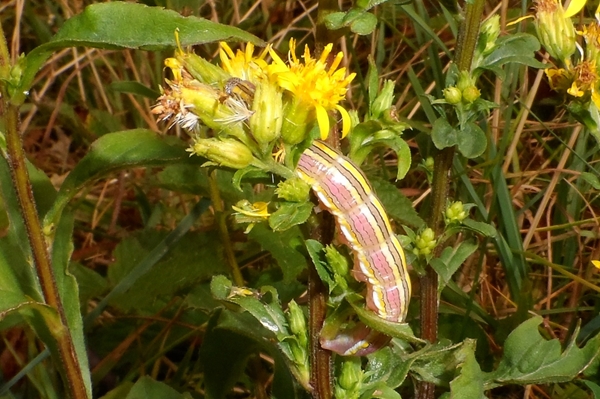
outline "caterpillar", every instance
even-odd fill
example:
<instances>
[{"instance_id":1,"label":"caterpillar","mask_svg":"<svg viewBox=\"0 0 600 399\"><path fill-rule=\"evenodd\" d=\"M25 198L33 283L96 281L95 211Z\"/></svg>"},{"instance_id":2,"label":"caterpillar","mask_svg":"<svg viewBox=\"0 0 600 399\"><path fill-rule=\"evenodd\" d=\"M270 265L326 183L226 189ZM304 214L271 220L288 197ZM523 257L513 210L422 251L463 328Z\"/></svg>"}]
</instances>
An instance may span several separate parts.
<instances>
[{"instance_id":1,"label":"caterpillar","mask_svg":"<svg viewBox=\"0 0 600 399\"><path fill-rule=\"evenodd\" d=\"M323 142L315 141L300 157L295 173L312 188L319 200L333 215L341 233L354 255L354 264L353 273L356 280L365 282L367 287L366 302L367 308L385 320L402 323L406 317L411 291L411 286L403 250L392 230L388 216L363 172L350 160ZM322 346L344 355L361 355L373 352L385 339L364 325L350 335L343 336L336 342L321 342Z\"/></svg>"}]
</instances>

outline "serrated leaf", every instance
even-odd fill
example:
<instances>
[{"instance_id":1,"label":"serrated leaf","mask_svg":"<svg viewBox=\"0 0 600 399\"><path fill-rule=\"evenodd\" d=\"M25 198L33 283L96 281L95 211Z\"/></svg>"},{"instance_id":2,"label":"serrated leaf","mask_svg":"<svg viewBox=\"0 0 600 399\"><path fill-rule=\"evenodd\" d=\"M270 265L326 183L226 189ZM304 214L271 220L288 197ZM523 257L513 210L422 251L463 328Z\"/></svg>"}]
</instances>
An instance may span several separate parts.
<instances>
[{"instance_id":1,"label":"serrated leaf","mask_svg":"<svg viewBox=\"0 0 600 399\"><path fill-rule=\"evenodd\" d=\"M269 225L274 232L283 231L287 230L294 226L302 224L310 217L314 205L309 202L300 203L294 202L282 202L278 210L269 216Z\"/></svg>"},{"instance_id":2,"label":"serrated leaf","mask_svg":"<svg viewBox=\"0 0 600 399\"><path fill-rule=\"evenodd\" d=\"M542 316L537 316L522 323L508 336L504 346L504 354L497 368L494 372L486 374L484 383L485 389L489 389L506 384L539 384L570 381L574 378L599 356L600 342L600 336L596 336L582 348L578 348L572 340L561 354L561 343L556 339L548 341L541 336L538 330L538 326L542 321Z\"/></svg>"},{"instance_id":3,"label":"serrated leaf","mask_svg":"<svg viewBox=\"0 0 600 399\"><path fill-rule=\"evenodd\" d=\"M283 273L284 278L284 282L291 282L306 266L306 260L302 254L295 249L292 244L295 240L299 243L302 239L302 235L297 227L294 227L282 232L274 232L263 225L257 225L248 234L249 238L259 243L264 250L268 251L271 255L278 263Z\"/></svg>"}]
</instances>

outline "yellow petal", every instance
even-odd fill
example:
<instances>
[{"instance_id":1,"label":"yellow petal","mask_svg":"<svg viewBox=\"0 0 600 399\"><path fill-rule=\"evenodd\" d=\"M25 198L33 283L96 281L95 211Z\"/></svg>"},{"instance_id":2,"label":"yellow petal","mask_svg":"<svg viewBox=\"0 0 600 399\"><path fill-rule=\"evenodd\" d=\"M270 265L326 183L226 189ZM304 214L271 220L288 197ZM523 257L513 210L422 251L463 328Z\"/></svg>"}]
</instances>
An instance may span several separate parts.
<instances>
[{"instance_id":1,"label":"yellow petal","mask_svg":"<svg viewBox=\"0 0 600 399\"><path fill-rule=\"evenodd\" d=\"M340 113L342 117L342 138L345 138L349 132L351 127L351 121L350 116L346 110L342 106L336 105L336 108Z\"/></svg>"},{"instance_id":2,"label":"yellow petal","mask_svg":"<svg viewBox=\"0 0 600 399\"><path fill-rule=\"evenodd\" d=\"M533 18L535 17L532 15L527 15L519 18L518 18L514 21L507 23L507 26L511 26L516 24L526 19Z\"/></svg>"},{"instance_id":3,"label":"yellow petal","mask_svg":"<svg viewBox=\"0 0 600 399\"><path fill-rule=\"evenodd\" d=\"M317 119L320 131L320 136L323 141L328 137L329 131L329 117L325 108L319 105L315 105Z\"/></svg>"},{"instance_id":4,"label":"yellow petal","mask_svg":"<svg viewBox=\"0 0 600 399\"><path fill-rule=\"evenodd\" d=\"M568 7L565 11L565 14L564 14L566 18L569 18L573 16L578 13L582 9L586 2L586 0L571 0Z\"/></svg>"},{"instance_id":5,"label":"yellow petal","mask_svg":"<svg viewBox=\"0 0 600 399\"><path fill-rule=\"evenodd\" d=\"M600 261L596 260L592 260L592 264L597 268L600 269Z\"/></svg>"},{"instance_id":6,"label":"yellow petal","mask_svg":"<svg viewBox=\"0 0 600 399\"><path fill-rule=\"evenodd\" d=\"M567 91L567 93L575 97L582 97L584 94L584 92L578 89L576 82L573 82L571 86Z\"/></svg>"}]
</instances>

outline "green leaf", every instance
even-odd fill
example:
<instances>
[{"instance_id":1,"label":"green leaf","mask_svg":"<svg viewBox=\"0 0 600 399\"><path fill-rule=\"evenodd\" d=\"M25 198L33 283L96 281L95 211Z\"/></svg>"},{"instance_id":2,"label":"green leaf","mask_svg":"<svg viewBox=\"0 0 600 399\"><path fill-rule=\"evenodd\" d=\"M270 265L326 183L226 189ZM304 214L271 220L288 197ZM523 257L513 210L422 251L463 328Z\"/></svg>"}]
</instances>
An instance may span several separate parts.
<instances>
[{"instance_id":1,"label":"green leaf","mask_svg":"<svg viewBox=\"0 0 600 399\"><path fill-rule=\"evenodd\" d=\"M200 355L200 360L204 367L206 389L210 398L215 399L223 398L236 381L240 380L249 355L261 349L269 354L275 361L272 393L273 397L294 399L298 397L289 369L286 365L286 361L281 352L272 340L272 334L266 334L267 330L260 325L249 313L235 313L225 310L215 312L208 324Z\"/></svg>"},{"instance_id":2,"label":"green leaf","mask_svg":"<svg viewBox=\"0 0 600 399\"><path fill-rule=\"evenodd\" d=\"M287 322L285 317L275 289L267 286L262 288L263 299L261 300L254 296L250 295L228 295L227 301L235 303L250 314L264 327L270 332L275 334L279 342L292 333L288 329Z\"/></svg>"},{"instance_id":3,"label":"green leaf","mask_svg":"<svg viewBox=\"0 0 600 399\"><path fill-rule=\"evenodd\" d=\"M344 20L346 13L344 12L335 12L328 14L325 18L325 26L330 30L335 30L343 28L345 25L345 20Z\"/></svg>"},{"instance_id":4,"label":"green leaf","mask_svg":"<svg viewBox=\"0 0 600 399\"><path fill-rule=\"evenodd\" d=\"M160 91L154 90L136 81L118 81L110 83L109 87L116 92L126 93L133 94L148 98L154 101L161 95Z\"/></svg>"},{"instance_id":5,"label":"green leaf","mask_svg":"<svg viewBox=\"0 0 600 399\"><path fill-rule=\"evenodd\" d=\"M480 156L485 150L487 146L487 140L485 132L476 124L472 122L468 122L461 131L457 132L458 149L465 157L471 159Z\"/></svg>"},{"instance_id":6,"label":"green leaf","mask_svg":"<svg viewBox=\"0 0 600 399\"><path fill-rule=\"evenodd\" d=\"M539 61L535 58L535 54L540 48L540 44L535 36L525 33L516 33L499 37L496 42L495 48L490 54L486 56L478 66L480 68L492 70L503 80L506 75L501 68L508 63L517 63L536 68L547 68L546 64Z\"/></svg>"},{"instance_id":7,"label":"green leaf","mask_svg":"<svg viewBox=\"0 0 600 399\"><path fill-rule=\"evenodd\" d=\"M347 297L348 301L358 316L360 320L368 326L377 330L389 336L413 343L423 343L424 341L416 337L410 327L407 323L398 323L385 320L378 316L373 312L366 309L358 303L354 295L351 297Z\"/></svg>"},{"instance_id":8,"label":"green leaf","mask_svg":"<svg viewBox=\"0 0 600 399\"><path fill-rule=\"evenodd\" d=\"M467 340L464 345L458 351L457 355L465 360L459 365L460 373L455 379L450 382L450 387L451 391L450 398L455 399L469 398L470 399L485 399L482 374L480 367L476 360L474 350L475 342L472 340Z\"/></svg>"},{"instance_id":9,"label":"green leaf","mask_svg":"<svg viewBox=\"0 0 600 399\"><path fill-rule=\"evenodd\" d=\"M184 17L175 11L128 2L97 3L89 6L80 14L67 20L50 42L36 48L27 55L22 79L15 91L14 101L18 104L23 102L25 94L29 90L38 70L53 53L60 49L77 46L84 46L97 48L157 50L176 47L175 30L179 31L180 42L183 47L205 43L233 40L251 42L257 45L264 45L263 41L251 34L236 27L220 24L194 16Z\"/></svg>"},{"instance_id":10,"label":"green leaf","mask_svg":"<svg viewBox=\"0 0 600 399\"><path fill-rule=\"evenodd\" d=\"M396 388L402 384L408 375L411 362L405 360L393 353L390 347L385 347L368 356L369 360L364 373L368 376L367 382L370 386L372 383L385 382L385 385L392 388Z\"/></svg>"},{"instance_id":11,"label":"green leaf","mask_svg":"<svg viewBox=\"0 0 600 399\"><path fill-rule=\"evenodd\" d=\"M296 245L302 245L302 236L299 229L295 227L282 232L274 232L263 225L257 225L248 234L249 238L259 243L263 249L271 253L271 255L278 263L283 272L284 282L290 283L300 272L306 268L306 261L303 255L295 249Z\"/></svg>"},{"instance_id":12,"label":"green leaf","mask_svg":"<svg viewBox=\"0 0 600 399\"><path fill-rule=\"evenodd\" d=\"M455 247L446 247L442 252L439 258L434 259L431 261L431 265L441 278L441 283L437 290L441 291L450 280L452 276L470 255L476 251L479 245L471 241L463 241Z\"/></svg>"},{"instance_id":13,"label":"green leaf","mask_svg":"<svg viewBox=\"0 0 600 399\"><path fill-rule=\"evenodd\" d=\"M580 380L592 391L593 395L593 399L600 399L600 385L596 384L596 383L589 380Z\"/></svg>"},{"instance_id":14,"label":"green leaf","mask_svg":"<svg viewBox=\"0 0 600 399\"><path fill-rule=\"evenodd\" d=\"M103 294L107 290L108 286L107 280L100 274L88 267L84 266L76 262L74 262L69 265L69 270L77 280L77 284L79 288L79 302L82 307L86 308L90 300Z\"/></svg>"},{"instance_id":15,"label":"green leaf","mask_svg":"<svg viewBox=\"0 0 600 399\"><path fill-rule=\"evenodd\" d=\"M446 340L440 340L438 343L429 345L418 351L411 354L410 357L412 361L411 372L417 375L420 380L431 382L437 385L443 386L447 386L454 377L454 370L465 361L460 350L463 345L474 345L474 340L467 340L463 343L459 344L453 344Z\"/></svg>"},{"instance_id":16,"label":"green leaf","mask_svg":"<svg viewBox=\"0 0 600 399\"><path fill-rule=\"evenodd\" d=\"M433 142L437 149L442 149L453 146L458 144L459 140L459 132L451 126L445 118L438 118L434 123L432 127L431 137Z\"/></svg>"},{"instance_id":17,"label":"green leaf","mask_svg":"<svg viewBox=\"0 0 600 399\"><path fill-rule=\"evenodd\" d=\"M370 13L366 12L362 12L361 14L354 19L350 25L350 30L354 33L361 35L367 35L372 33L375 29L378 21L376 16Z\"/></svg>"},{"instance_id":18,"label":"green leaf","mask_svg":"<svg viewBox=\"0 0 600 399\"><path fill-rule=\"evenodd\" d=\"M56 225L65 206L82 188L99 178L111 172L129 167L152 166L161 166L179 162L184 163L190 163L189 154L182 142L169 143L172 139L165 138L147 129L137 129L121 132L106 134L93 143L85 157L77 164L64 181L60 189L55 203L44 219L44 228L50 228Z\"/></svg>"},{"instance_id":19,"label":"green leaf","mask_svg":"<svg viewBox=\"0 0 600 399\"><path fill-rule=\"evenodd\" d=\"M304 223L310 217L314 205L310 202L299 203L295 202L283 202L277 211L272 214L269 218L269 225L274 232L283 231L287 230L294 226Z\"/></svg>"},{"instance_id":20,"label":"green leaf","mask_svg":"<svg viewBox=\"0 0 600 399\"><path fill-rule=\"evenodd\" d=\"M581 174L581 178L582 178L587 182L596 190L600 190L600 180L596 174L593 174L589 172L582 172Z\"/></svg>"},{"instance_id":21,"label":"green leaf","mask_svg":"<svg viewBox=\"0 0 600 399\"><path fill-rule=\"evenodd\" d=\"M468 218L462 221L462 225L470 230L487 237L493 238L497 236L497 232L495 228L491 225L487 223L473 220L473 219Z\"/></svg>"},{"instance_id":22,"label":"green leaf","mask_svg":"<svg viewBox=\"0 0 600 399\"><path fill-rule=\"evenodd\" d=\"M152 268L143 275L136 277L135 281L126 292L116 295L111 299L110 304L126 312L136 309L151 311L161 304L158 298L168 298L190 289L200 282L210 279L214 275L226 272L227 268L218 235L213 232L188 232L173 245L169 247L166 255L156 262ZM134 268L144 260L157 246L167 236L167 232L162 231L144 230L121 241L114 250L115 263L110 266L108 273L108 280L113 287L129 277ZM148 301L149 297L155 300Z\"/></svg>"},{"instance_id":23,"label":"green leaf","mask_svg":"<svg viewBox=\"0 0 600 399\"><path fill-rule=\"evenodd\" d=\"M191 397L188 395L181 394L174 389L162 382L157 381L148 376L142 376L131 388L125 399L184 399Z\"/></svg>"},{"instance_id":24,"label":"green leaf","mask_svg":"<svg viewBox=\"0 0 600 399\"><path fill-rule=\"evenodd\" d=\"M413 207L411 201L398 190L398 188L389 182L382 179L372 178L370 181L378 197L381 201L389 216L399 223L418 228L422 227L425 223Z\"/></svg>"},{"instance_id":25,"label":"green leaf","mask_svg":"<svg viewBox=\"0 0 600 399\"><path fill-rule=\"evenodd\" d=\"M92 388L89 364L83 329L83 321L80 308L79 295L79 289L76 279L68 270L68 268L73 250L73 244L72 240L74 221L74 216L73 212L67 212L61 219L55 233L55 238L52 247L52 264L54 271L55 282L59 292L62 305L67 321L69 331L72 339L80 369L82 373L84 382L88 393L88 397L92 398Z\"/></svg>"},{"instance_id":26,"label":"green leaf","mask_svg":"<svg viewBox=\"0 0 600 399\"><path fill-rule=\"evenodd\" d=\"M324 259L324 246L320 242L315 240L310 239L305 242L307 250L320 278L329 288L331 293L332 286L333 288L336 284L331 274L327 263Z\"/></svg>"},{"instance_id":27,"label":"green leaf","mask_svg":"<svg viewBox=\"0 0 600 399\"><path fill-rule=\"evenodd\" d=\"M542 316L537 316L522 323L508 336L504 346L504 354L497 368L494 372L486 374L484 382L485 389L490 389L498 386L510 384L539 384L570 381L574 378L599 356L600 342L600 336L596 336L581 349L576 346L574 340L569 343L565 350L561 354L561 342L557 339L547 341L539 333L538 326L542 321ZM577 337L577 331L572 335Z\"/></svg>"}]
</instances>

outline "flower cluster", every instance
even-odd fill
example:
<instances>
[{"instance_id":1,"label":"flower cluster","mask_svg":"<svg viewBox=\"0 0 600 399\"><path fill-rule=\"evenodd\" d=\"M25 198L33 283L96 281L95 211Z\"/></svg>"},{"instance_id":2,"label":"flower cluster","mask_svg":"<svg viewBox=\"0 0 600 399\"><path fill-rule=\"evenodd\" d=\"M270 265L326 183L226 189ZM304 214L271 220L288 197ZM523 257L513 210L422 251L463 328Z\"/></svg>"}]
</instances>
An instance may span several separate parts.
<instances>
[{"instance_id":1,"label":"flower cluster","mask_svg":"<svg viewBox=\"0 0 600 399\"><path fill-rule=\"evenodd\" d=\"M172 71L173 79L168 81L153 111L159 119L184 128L192 132L195 137L195 142L190 149L192 153L203 156L218 165L238 169L252 165L278 173L264 165L273 161L274 147L282 144L293 145L304 141L317 123L321 138L326 138L330 128L330 112L339 112L343 123L342 134L346 135L350 129L350 118L347 111L340 105L355 74L347 75L345 67L339 68L344 53L331 54L333 45L326 46L319 58L314 58L306 46L302 60L295 55L296 43L292 38L290 42L290 53L287 61L282 60L269 45L256 56L254 45L247 43L244 50L233 51L225 42L220 44L220 67L198 56L179 49L173 58L166 59L165 66ZM198 133L200 124L210 128L216 135L212 138L201 138Z\"/></svg>"},{"instance_id":2,"label":"flower cluster","mask_svg":"<svg viewBox=\"0 0 600 399\"><path fill-rule=\"evenodd\" d=\"M560 66L549 68L545 71L551 86L556 91L567 94L569 98L583 104L591 103L596 108L600 107L600 71L598 67L600 63L600 14L596 11L596 18L580 31L576 30L571 18L580 11L585 4L585 0L573 0L565 10L561 3L557 0L536 0L535 25L540 41L548 53L558 62ZM577 42L577 35L583 36L585 44L584 50Z\"/></svg>"}]
</instances>

